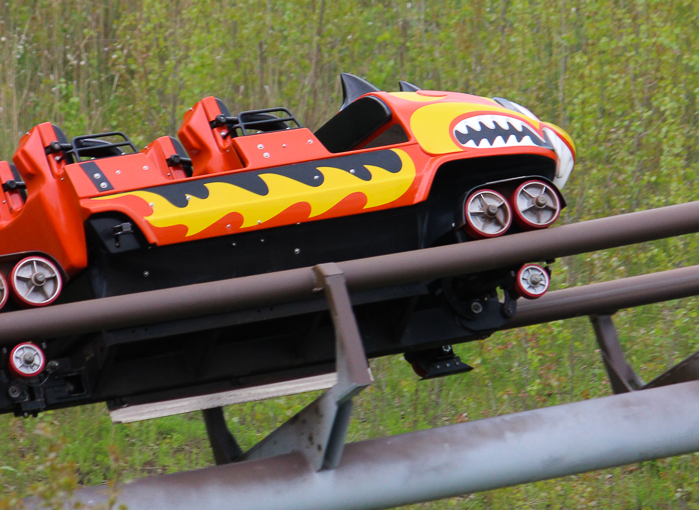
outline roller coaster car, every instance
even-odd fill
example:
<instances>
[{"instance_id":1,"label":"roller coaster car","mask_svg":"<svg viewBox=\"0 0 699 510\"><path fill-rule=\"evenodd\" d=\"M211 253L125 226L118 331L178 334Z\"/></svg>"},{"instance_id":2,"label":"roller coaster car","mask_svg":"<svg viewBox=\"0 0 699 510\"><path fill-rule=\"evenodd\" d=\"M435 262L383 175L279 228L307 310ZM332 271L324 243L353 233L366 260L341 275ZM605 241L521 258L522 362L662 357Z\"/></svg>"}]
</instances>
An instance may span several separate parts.
<instances>
[{"instance_id":1,"label":"roller coaster car","mask_svg":"<svg viewBox=\"0 0 699 510\"><path fill-rule=\"evenodd\" d=\"M539 120L529 110L502 98L489 99L461 93L424 90L402 81L399 92L383 92L358 77L342 74L344 102L339 112L313 134L284 108L249 111L232 116L222 101L208 96L187 111L177 138L161 137L139 152L122 132L78 136L69 143L59 128L49 123L39 124L23 137L11 163L0 162L3 198L0 208L0 306L3 310L132 293L486 238L553 225L565 203L560 191L574 166L573 140L559 127ZM529 265L352 297L360 328L378 328L366 346L369 356L411 351L407 357L419 373L428 376L447 350L433 350L453 342L485 337L515 313L517 297L536 298L549 288L549 268ZM140 374L132 385L105 375L123 359L142 359L173 351L172 334L151 332L142 334L150 341L116 354L95 356L95 342L107 353L109 333L50 341L45 350L26 342L5 355L9 370L0 372L0 382L41 377L48 359L71 359L66 377L79 377L79 393L61 390L41 405L57 407L76 400L102 400L125 395L207 383L237 376L239 381L300 366L317 366L332 359L331 351L303 362L280 359L266 364L248 360L240 366L192 372L167 383L152 374ZM294 321L295 343L322 334L314 313L293 313L235 331L236 340L214 340L222 343L255 339L267 354L282 330L276 321ZM204 328L179 329L200 337ZM13 404L0 397L0 410L13 408ZM433 321L451 323L440 330Z\"/></svg>"}]
</instances>

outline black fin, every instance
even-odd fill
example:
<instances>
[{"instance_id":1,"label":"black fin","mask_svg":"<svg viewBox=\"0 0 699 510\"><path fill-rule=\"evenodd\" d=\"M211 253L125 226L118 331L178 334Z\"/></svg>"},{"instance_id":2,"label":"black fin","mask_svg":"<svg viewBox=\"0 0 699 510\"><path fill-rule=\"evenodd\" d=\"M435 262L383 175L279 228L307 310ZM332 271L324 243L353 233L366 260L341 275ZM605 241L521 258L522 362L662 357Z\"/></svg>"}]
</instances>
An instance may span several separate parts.
<instances>
[{"instance_id":1,"label":"black fin","mask_svg":"<svg viewBox=\"0 0 699 510\"><path fill-rule=\"evenodd\" d=\"M352 102L364 94L371 92L379 92L380 90L368 82L354 75L347 73L341 73L341 79L343 94L343 103L340 109L341 111L345 108Z\"/></svg>"},{"instance_id":2,"label":"black fin","mask_svg":"<svg viewBox=\"0 0 699 510\"><path fill-rule=\"evenodd\" d=\"M400 91L405 92L416 92L423 89L411 83L404 81L400 80L402 81L399 81Z\"/></svg>"}]
</instances>

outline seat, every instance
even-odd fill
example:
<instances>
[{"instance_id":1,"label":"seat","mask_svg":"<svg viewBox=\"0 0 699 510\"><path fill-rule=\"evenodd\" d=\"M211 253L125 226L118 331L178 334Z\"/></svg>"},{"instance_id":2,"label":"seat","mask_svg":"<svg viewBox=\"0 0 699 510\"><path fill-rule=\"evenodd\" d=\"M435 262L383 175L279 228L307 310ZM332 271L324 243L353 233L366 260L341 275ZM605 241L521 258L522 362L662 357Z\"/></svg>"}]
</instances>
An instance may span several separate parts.
<instances>
[{"instance_id":1,"label":"seat","mask_svg":"<svg viewBox=\"0 0 699 510\"><path fill-rule=\"evenodd\" d=\"M337 153L351 151L391 120L392 112L382 100L373 96L366 96L352 102L330 119L314 133L330 153Z\"/></svg>"},{"instance_id":2,"label":"seat","mask_svg":"<svg viewBox=\"0 0 699 510\"><path fill-rule=\"evenodd\" d=\"M160 170L164 177L169 180L185 179L192 176L192 165L191 160L181 143L176 138L169 136L162 136L150 143L142 152L148 156Z\"/></svg>"}]
</instances>

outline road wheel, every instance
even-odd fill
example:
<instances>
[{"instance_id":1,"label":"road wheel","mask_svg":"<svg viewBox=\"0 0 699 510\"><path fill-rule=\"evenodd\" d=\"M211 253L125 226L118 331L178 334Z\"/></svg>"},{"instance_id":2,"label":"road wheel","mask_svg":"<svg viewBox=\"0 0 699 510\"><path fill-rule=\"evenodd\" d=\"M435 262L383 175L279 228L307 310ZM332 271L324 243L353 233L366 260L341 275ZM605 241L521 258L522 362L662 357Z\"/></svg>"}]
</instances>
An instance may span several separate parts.
<instances>
[{"instance_id":1,"label":"road wheel","mask_svg":"<svg viewBox=\"0 0 699 510\"><path fill-rule=\"evenodd\" d=\"M44 257L36 256L30 256L17 263L12 271L10 278L10 284L16 299L24 306L36 307L49 305L57 299L62 289L62 278L59 270L53 263Z\"/></svg>"},{"instance_id":2,"label":"road wheel","mask_svg":"<svg viewBox=\"0 0 699 510\"><path fill-rule=\"evenodd\" d=\"M516 275L515 288L516 292L522 297L529 299L535 299L540 297L546 293L550 285L550 280L548 272L542 267L536 264L527 264L520 269Z\"/></svg>"},{"instance_id":3,"label":"road wheel","mask_svg":"<svg viewBox=\"0 0 699 510\"><path fill-rule=\"evenodd\" d=\"M476 239L491 238L499 236L505 233L511 225L512 219L512 215L510 207L506 199L499 193L493 190L483 189L472 193L467 199L465 205L465 228L468 234Z\"/></svg>"},{"instance_id":4,"label":"road wheel","mask_svg":"<svg viewBox=\"0 0 699 510\"><path fill-rule=\"evenodd\" d=\"M45 356L41 348L29 342L25 342L14 347L11 351L8 366L11 373L20 378L32 378L40 374L43 370L45 366Z\"/></svg>"},{"instance_id":5,"label":"road wheel","mask_svg":"<svg viewBox=\"0 0 699 510\"><path fill-rule=\"evenodd\" d=\"M561 210L561 204L557 192L552 186L541 181L532 180L524 183L519 186L510 197L510 201L513 209L515 222L521 227L526 230L546 228L555 222L559 215Z\"/></svg>"}]
</instances>

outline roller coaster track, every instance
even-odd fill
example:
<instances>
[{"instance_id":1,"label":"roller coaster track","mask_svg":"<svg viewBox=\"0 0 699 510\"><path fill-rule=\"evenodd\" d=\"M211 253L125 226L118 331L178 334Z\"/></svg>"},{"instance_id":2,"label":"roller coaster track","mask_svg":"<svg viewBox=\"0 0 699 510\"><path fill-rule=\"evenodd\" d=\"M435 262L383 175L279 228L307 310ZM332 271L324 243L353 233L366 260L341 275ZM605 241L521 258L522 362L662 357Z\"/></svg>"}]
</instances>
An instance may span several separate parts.
<instances>
[{"instance_id":1,"label":"roller coaster track","mask_svg":"<svg viewBox=\"0 0 699 510\"><path fill-rule=\"evenodd\" d=\"M699 353L694 354L646 385L626 362L611 319L616 310L699 295L699 265L551 292L538 300L521 303L515 316L503 330L582 316L590 316L614 396L345 445L344 440L351 413L352 397L371 383L361 338L352 311L350 298L355 292L517 265L699 232L699 201L672 206L491 239L235 279L8 313L0 315L0 347L27 338L41 339L113 328L120 328L311 299L323 292L336 330L337 384L246 454L240 452L216 409L204 414L218 467L140 480L121 487L120 499L131 509L250 508L306 509L352 509L387 508L686 453L699 450ZM100 488L87 488L76 494L83 502L106 500ZM305 439L315 433L316 444Z\"/></svg>"}]
</instances>

